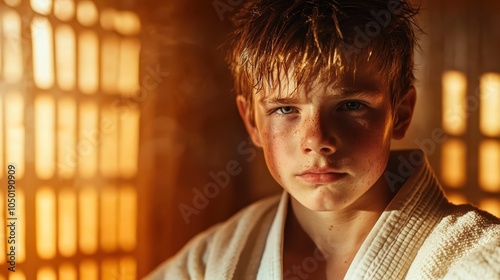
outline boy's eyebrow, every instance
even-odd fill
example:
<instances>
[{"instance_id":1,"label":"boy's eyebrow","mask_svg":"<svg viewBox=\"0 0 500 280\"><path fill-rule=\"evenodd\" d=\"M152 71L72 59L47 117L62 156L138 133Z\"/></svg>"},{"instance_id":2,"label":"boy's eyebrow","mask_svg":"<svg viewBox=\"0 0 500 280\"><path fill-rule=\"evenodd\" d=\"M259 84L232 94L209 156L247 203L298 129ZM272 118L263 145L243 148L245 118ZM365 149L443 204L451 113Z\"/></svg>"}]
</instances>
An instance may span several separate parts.
<instances>
[{"instance_id":1,"label":"boy's eyebrow","mask_svg":"<svg viewBox=\"0 0 500 280\"><path fill-rule=\"evenodd\" d=\"M259 100L259 102L261 105L272 104L293 104L300 103L300 98L288 97L286 98L263 98Z\"/></svg>"},{"instance_id":2,"label":"boy's eyebrow","mask_svg":"<svg viewBox=\"0 0 500 280\"><path fill-rule=\"evenodd\" d=\"M350 97L372 97L382 92L376 89L370 89L362 88L364 89L348 88L335 88L334 91L339 93L332 96L343 98ZM272 97L268 98L265 97L259 100L260 105L275 104L295 104L303 102L303 99L298 98L294 97L278 98L274 98Z\"/></svg>"}]
</instances>

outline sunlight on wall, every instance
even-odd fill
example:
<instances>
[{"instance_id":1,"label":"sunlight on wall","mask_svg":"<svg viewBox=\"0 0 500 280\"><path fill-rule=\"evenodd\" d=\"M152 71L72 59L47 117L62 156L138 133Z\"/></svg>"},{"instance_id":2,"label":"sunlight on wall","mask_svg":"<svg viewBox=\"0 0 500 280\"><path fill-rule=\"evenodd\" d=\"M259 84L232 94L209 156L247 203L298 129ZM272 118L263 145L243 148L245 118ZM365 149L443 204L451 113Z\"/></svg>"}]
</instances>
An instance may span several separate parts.
<instances>
[{"instance_id":1,"label":"sunlight on wall","mask_svg":"<svg viewBox=\"0 0 500 280\"><path fill-rule=\"evenodd\" d=\"M107 106L102 108L101 115L101 123L100 130L102 134L100 149L100 169L101 174L109 178L114 178L118 176L118 163L119 161L118 156L121 151L119 149L117 143L119 143L118 130L119 114L109 106Z\"/></svg>"},{"instance_id":2,"label":"sunlight on wall","mask_svg":"<svg viewBox=\"0 0 500 280\"><path fill-rule=\"evenodd\" d=\"M2 24L2 30L3 36L2 48L4 53L1 59L4 63L3 72L3 78L11 83L15 83L20 81L22 77L24 69L23 68L24 63L23 62L22 44L21 27L21 19L19 15L13 11L5 10L7 11L2 11L3 15Z\"/></svg>"},{"instance_id":3,"label":"sunlight on wall","mask_svg":"<svg viewBox=\"0 0 500 280\"><path fill-rule=\"evenodd\" d=\"M137 211L137 196L136 189L131 185L124 185L121 189L119 196L119 219L118 238L119 244L121 249L125 251L129 251L133 250L136 246Z\"/></svg>"},{"instance_id":4,"label":"sunlight on wall","mask_svg":"<svg viewBox=\"0 0 500 280\"><path fill-rule=\"evenodd\" d=\"M119 129L120 133L119 138L119 148L120 152L119 156L119 163L120 175L125 178L130 178L136 175L137 169L137 163L139 143L139 108L129 107L125 113L121 116L125 116L120 119L120 125Z\"/></svg>"},{"instance_id":5,"label":"sunlight on wall","mask_svg":"<svg viewBox=\"0 0 500 280\"><path fill-rule=\"evenodd\" d=\"M467 200L465 196L461 194L451 193L447 193L446 196L447 198L451 203L459 205L460 204L466 204L467 202Z\"/></svg>"},{"instance_id":6,"label":"sunlight on wall","mask_svg":"<svg viewBox=\"0 0 500 280\"><path fill-rule=\"evenodd\" d=\"M18 225L17 232L17 259L19 263L23 263L26 259L26 226L25 222L26 214L26 207L27 209L26 203L25 194L23 190L18 190L17 193L17 201L18 199L17 212Z\"/></svg>"},{"instance_id":7,"label":"sunlight on wall","mask_svg":"<svg viewBox=\"0 0 500 280\"><path fill-rule=\"evenodd\" d=\"M93 2L85 0L80 0L82 1L78 1L77 10L77 19L82 25L86 26L90 26L96 23L98 19L98 13L97 8Z\"/></svg>"},{"instance_id":8,"label":"sunlight on wall","mask_svg":"<svg viewBox=\"0 0 500 280\"><path fill-rule=\"evenodd\" d=\"M98 267L95 261L89 259L81 262L80 267L80 280L91 280L98 279Z\"/></svg>"},{"instance_id":9,"label":"sunlight on wall","mask_svg":"<svg viewBox=\"0 0 500 280\"><path fill-rule=\"evenodd\" d=\"M91 178L96 175L97 167L97 154L98 136L99 136L97 128L98 122L98 108L96 103L92 102L81 102L79 111L80 115L79 118L80 122L79 125L79 136L77 148L78 156L79 175L83 178Z\"/></svg>"},{"instance_id":10,"label":"sunlight on wall","mask_svg":"<svg viewBox=\"0 0 500 280\"><path fill-rule=\"evenodd\" d=\"M23 178L25 167L25 160L24 145L25 137L24 114L24 99L22 94L17 91L13 91L4 95L5 99L5 104L9 104L5 109L5 115L9 117L9 121L5 123L5 129L7 132L5 142L6 149L5 150L6 163L16 163L16 174L18 179Z\"/></svg>"},{"instance_id":11,"label":"sunlight on wall","mask_svg":"<svg viewBox=\"0 0 500 280\"><path fill-rule=\"evenodd\" d=\"M44 267L37 271L37 280L56 280L57 278L56 273L52 268L48 267Z\"/></svg>"},{"instance_id":12,"label":"sunlight on wall","mask_svg":"<svg viewBox=\"0 0 500 280\"><path fill-rule=\"evenodd\" d=\"M466 77L463 73L456 71L446 71L443 75L442 81L443 87L443 107L442 111L443 115L443 127L448 134L455 135L459 135L464 133L466 129L466 120L465 116L466 112L466 105L465 101L467 82Z\"/></svg>"},{"instance_id":13,"label":"sunlight on wall","mask_svg":"<svg viewBox=\"0 0 500 280\"><path fill-rule=\"evenodd\" d=\"M500 203L495 199L489 199L487 198L480 201L479 207L482 209L486 209L491 213L498 217L500 217Z\"/></svg>"},{"instance_id":14,"label":"sunlight on wall","mask_svg":"<svg viewBox=\"0 0 500 280\"><path fill-rule=\"evenodd\" d=\"M0 178L3 178L3 174L5 169L4 164L4 153L3 149L4 145L4 141L3 138L5 137L0 137ZM0 117L2 117L4 116L3 111L3 97L4 96L0 95ZM0 132L2 132L4 131L3 126L3 121L0 121ZM2 259L1 258L3 257L0 256L0 263ZM0 249L0 253L1 255L1 248ZM1 243L3 241L0 241L0 245ZM0 216L0 217L4 217L2 216ZM0 68L1 70L1 66ZM0 194L1 196L1 192Z\"/></svg>"},{"instance_id":15,"label":"sunlight on wall","mask_svg":"<svg viewBox=\"0 0 500 280\"><path fill-rule=\"evenodd\" d=\"M139 61L135 58L139 56L140 44L138 40L132 39L123 39L120 45L120 56L121 66L119 70L118 89L123 95L134 95L138 89L139 83L138 76L139 78Z\"/></svg>"},{"instance_id":16,"label":"sunlight on wall","mask_svg":"<svg viewBox=\"0 0 500 280\"><path fill-rule=\"evenodd\" d=\"M66 21L71 19L74 15L74 4L73 0L56 0L54 4L54 15L61 20Z\"/></svg>"},{"instance_id":17,"label":"sunlight on wall","mask_svg":"<svg viewBox=\"0 0 500 280\"><path fill-rule=\"evenodd\" d=\"M79 196L79 207L78 211L79 215L79 246L81 251L85 254L92 254L96 252L98 243L97 244L98 210L97 211L98 203L98 197L97 192L95 187L91 186L86 186L80 191Z\"/></svg>"},{"instance_id":18,"label":"sunlight on wall","mask_svg":"<svg viewBox=\"0 0 500 280\"><path fill-rule=\"evenodd\" d=\"M54 82L53 47L52 28L47 18L35 17L31 25L33 54L33 59L34 81L37 87L44 89L50 88Z\"/></svg>"},{"instance_id":19,"label":"sunlight on wall","mask_svg":"<svg viewBox=\"0 0 500 280\"><path fill-rule=\"evenodd\" d=\"M77 250L76 241L77 225L76 204L77 206L76 194L74 190L70 188L64 188L59 191L58 198L58 226L58 246L60 254L65 257L69 257L74 256Z\"/></svg>"},{"instance_id":20,"label":"sunlight on wall","mask_svg":"<svg viewBox=\"0 0 500 280\"><path fill-rule=\"evenodd\" d=\"M9 278L7 279L12 280L26 280L25 274L20 270L16 270L16 273L10 273L9 276Z\"/></svg>"},{"instance_id":21,"label":"sunlight on wall","mask_svg":"<svg viewBox=\"0 0 500 280\"><path fill-rule=\"evenodd\" d=\"M19 5L21 1L22 0L4 0L5 3L10 6L14 7Z\"/></svg>"},{"instance_id":22,"label":"sunlight on wall","mask_svg":"<svg viewBox=\"0 0 500 280\"><path fill-rule=\"evenodd\" d=\"M33 10L34 11L41 14L46 15L47 15L50 13L52 6L52 1L42 0L30 0L31 6Z\"/></svg>"},{"instance_id":23,"label":"sunlight on wall","mask_svg":"<svg viewBox=\"0 0 500 280\"><path fill-rule=\"evenodd\" d=\"M71 90L75 87L76 77L75 72L76 68L75 59L75 51L76 49L75 36L74 32L70 26L66 25L59 25L55 30L56 59L57 73L56 72L58 86L63 90Z\"/></svg>"},{"instance_id":24,"label":"sunlight on wall","mask_svg":"<svg viewBox=\"0 0 500 280\"><path fill-rule=\"evenodd\" d=\"M101 248L105 251L114 251L117 246L117 236L118 238L117 229L117 200L118 200L116 187L108 185L101 190L101 209L106 209L105 211L101 211L101 215L100 219L101 225L100 227L101 231Z\"/></svg>"},{"instance_id":25,"label":"sunlight on wall","mask_svg":"<svg viewBox=\"0 0 500 280\"><path fill-rule=\"evenodd\" d=\"M58 142L57 149L57 161L58 177L62 179L68 179L73 178L76 172L76 167L78 152L76 149L76 103L73 99L67 97L59 99L57 110L58 117L57 130L57 138Z\"/></svg>"},{"instance_id":26,"label":"sunlight on wall","mask_svg":"<svg viewBox=\"0 0 500 280\"><path fill-rule=\"evenodd\" d=\"M78 52L78 66L79 64L78 73L78 85L80 90L84 93L89 94L93 94L97 92L98 86L99 69L98 66L98 39L97 35L93 32L89 31L82 31L79 36L79 49L84 51Z\"/></svg>"},{"instance_id":27,"label":"sunlight on wall","mask_svg":"<svg viewBox=\"0 0 500 280\"><path fill-rule=\"evenodd\" d=\"M481 76L480 84L481 96L481 100L480 107L481 105L480 118L480 128L482 133L487 136L496 137L500 136L500 73L487 73Z\"/></svg>"},{"instance_id":28,"label":"sunlight on wall","mask_svg":"<svg viewBox=\"0 0 500 280\"><path fill-rule=\"evenodd\" d=\"M19 266L15 273L0 272L0 280L51 279L73 280L82 279L136 279L137 253L137 187L134 182L137 173L140 109L133 97L138 93L139 79L140 21L136 13L103 7L106 12L100 12L94 0L61 0L55 1L31 0L22 5L20 0L3 0L0 6L0 83L5 86L0 96L0 119L7 118L0 122L0 130L6 137L0 137L0 178L4 178L7 163L15 163L16 177L21 187L29 183L29 193L22 188L16 190L16 215L18 219L16 237L17 262ZM6 262L6 228L0 232L0 262ZM0 216L5 217L5 194L0 192ZM22 269L26 262L26 251L34 253L29 254L29 270ZM24 13L31 8L34 13L28 18Z\"/></svg>"},{"instance_id":29,"label":"sunlight on wall","mask_svg":"<svg viewBox=\"0 0 500 280\"><path fill-rule=\"evenodd\" d=\"M104 39L103 40L101 48L101 86L103 90L107 93L111 93L116 92L117 88L118 70L115 66L119 64L119 58L120 54L119 52L120 40L118 36L109 36Z\"/></svg>"},{"instance_id":30,"label":"sunlight on wall","mask_svg":"<svg viewBox=\"0 0 500 280\"><path fill-rule=\"evenodd\" d=\"M442 175L443 183L451 187L459 188L463 186L465 182L466 166L466 148L465 144L462 140L452 139L448 139L442 146Z\"/></svg>"},{"instance_id":31,"label":"sunlight on wall","mask_svg":"<svg viewBox=\"0 0 500 280\"><path fill-rule=\"evenodd\" d=\"M55 192L49 187L40 187L36 194L36 239L37 253L41 259L52 259L56 254L56 238L55 231L56 233L55 212Z\"/></svg>"},{"instance_id":32,"label":"sunlight on wall","mask_svg":"<svg viewBox=\"0 0 500 280\"><path fill-rule=\"evenodd\" d=\"M480 145L480 152L479 171L480 169L479 180L480 186L485 190L491 192L500 192L500 141L490 140L484 140Z\"/></svg>"},{"instance_id":33,"label":"sunlight on wall","mask_svg":"<svg viewBox=\"0 0 500 280\"><path fill-rule=\"evenodd\" d=\"M55 109L54 98L49 95L38 95L35 99L35 168L37 176L41 179L49 179L55 174L55 139L56 135L55 130Z\"/></svg>"},{"instance_id":34,"label":"sunlight on wall","mask_svg":"<svg viewBox=\"0 0 500 280\"><path fill-rule=\"evenodd\" d=\"M70 280L76 280L77 278L77 273L76 269L72 264L68 263L64 263L60 265L59 270L59 279Z\"/></svg>"}]
</instances>

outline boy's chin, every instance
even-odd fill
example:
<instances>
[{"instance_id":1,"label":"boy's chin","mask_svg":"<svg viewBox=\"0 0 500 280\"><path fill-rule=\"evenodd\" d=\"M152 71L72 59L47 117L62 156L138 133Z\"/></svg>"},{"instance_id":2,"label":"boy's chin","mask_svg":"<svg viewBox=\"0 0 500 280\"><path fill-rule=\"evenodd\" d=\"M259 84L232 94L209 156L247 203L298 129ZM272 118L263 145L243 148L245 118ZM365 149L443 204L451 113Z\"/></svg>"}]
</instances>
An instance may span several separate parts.
<instances>
[{"instance_id":1,"label":"boy's chin","mask_svg":"<svg viewBox=\"0 0 500 280\"><path fill-rule=\"evenodd\" d=\"M352 202L348 195L322 191L317 191L317 192L301 197L293 197L299 203L300 203L303 208L313 211L323 212L326 211L339 211L347 208Z\"/></svg>"}]
</instances>

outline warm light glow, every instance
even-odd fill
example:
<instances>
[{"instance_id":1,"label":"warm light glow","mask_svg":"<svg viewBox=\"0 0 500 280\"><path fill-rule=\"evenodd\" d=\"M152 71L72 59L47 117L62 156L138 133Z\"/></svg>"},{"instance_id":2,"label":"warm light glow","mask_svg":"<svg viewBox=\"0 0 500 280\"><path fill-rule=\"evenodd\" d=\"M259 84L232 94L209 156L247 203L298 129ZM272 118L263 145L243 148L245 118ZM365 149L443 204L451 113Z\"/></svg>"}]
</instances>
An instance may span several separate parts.
<instances>
[{"instance_id":1,"label":"warm light glow","mask_svg":"<svg viewBox=\"0 0 500 280\"><path fill-rule=\"evenodd\" d=\"M105 251L111 252L115 250L117 246L117 192L116 188L112 186L107 186L102 189L101 196L101 215L100 219L101 225L101 248Z\"/></svg>"},{"instance_id":2,"label":"warm light glow","mask_svg":"<svg viewBox=\"0 0 500 280\"><path fill-rule=\"evenodd\" d=\"M80 276L79 280L93 280L98 279L98 268L96 262L92 260L85 260L80 263Z\"/></svg>"},{"instance_id":3,"label":"warm light glow","mask_svg":"<svg viewBox=\"0 0 500 280\"><path fill-rule=\"evenodd\" d=\"M98 39L97 35L93 32L89 31L83 31L79 36L79 49L85 51L79 51L78 54L79 71L78 80L78 85L80 89L83 93L90 94L95 93L98 88L98 79L99 75L98 62Z\"/></svg>"},{"instance_id":4,"label":"warm light glow","mask_svg":"<svg viewBox=\"0 0 500 280\"><path fill-rule=\"evenodd\" d=\"M493 192L500 192L500 141L486 140L481 143L479 147L480 151L479 164L479 183L482 189L486 191Z\"/></svg>"},{"instance_id":5,"label":"warm light glow","mask_svg":"<svg viewBox=\"0 0 500 280\"><path fill-rule=\"evenodd\" d=\"M120 173L122 177L129 178L135 176L137 169L138 154L139 140L139 111L137 107L128 106L130 107L123 108L124 110L121 116L120 121L120 147L119 152L120 157L119 161Z\"/></svg>"},{"instance_id":6,"label":"warm light glow","mask_svg":"<svg viewBox=\"0 0 500 280\"><path fill-rule=\"evenodd\" d=\"M16 171L17 179L23 178L25 167L25 153L24 144L25 138L24 115L24 104L23 95L18 92L7 93L4 103L9 105L5 107L5 126L6 136L5 149L6 163L16 163Z\"/></svg>"},{"instance_id":7,"label":"warm light glow","mask_svg":"<svg viewBox=\"0 0 500 280\"><path fill-rule=\"evenodd\" d=\"M94 188L89 186L82 189L79 196L79 242L80 250L85 254L93 254L97 249L97 223L98 219L97 210L98 205L97 202L97 192ZM88 278L91 279L97 279L95 278Z\"/></svg>"},{"instance_id":8,"label":"warm light glow","mask_svg":"<svg viewBox=\"0 0 500 280\"><path fill-rule=\"evenodd\" d=\"M17 204L16 208L17 212L16 216L18 221L17 225L17 248L16 246L17 252L17 263L23 263L26 258L25 238L26 234L25 227L25 216L26 218L25 211L25 198L23 190L16 190L17 200Z\"/></svg>"},{"instance_id":9,"label":"warm light glow","mask_svg":"<svg viewBox=\"0 0 500 280\"><path fill-rule=\"evenodd\" d=\"M120 274L123 278L125 280L130 280L137 279L136 274L136 262L134 258L130 257L125 257L120 260Z\"/></svg>"},{"instance_id":10,"label":"warm light glow","mask_svg":"<svg viewBox=\"0 0 500 280\"><path fill-rule=\"evenodd\" d=\"M32 37L34 81L37 86L42 89L48 89L53 85L54 81L53 51L52 30L49 20L47 18L35 17L32 22L31 27Z\"/></svg>"},{"instance_id":11,"label":"warm light glow","mask_svg":"<svg viewBox=\"0 0 500 280\"><path fill-rule=\"evenodd\" d=\"M481 97L480 110L480 126L481 132L485 135L494 137L496 136L500 136L500 73L487 73L482 76L480 82Z\"/></svg>"},{"instance_id":12,"label":"warm light glow","mask_svg":"<svg viewBox=\"0 0 500 280\"><path fill-rule=\"evenodd\" d=\"M31 6L33 10L34 11L41 14L46 15L48 15L51 11L52 5L52 1L50 0L30 0Z\"/></svg>"},{"instance_id":13,"label":"warm light glow","mask_svg":"<svg viewBox=\"0 0 500 280\"><path fill-rule=\"evenodd\" d=\"M136 245L136 230L137 208L137 198L136 191L134 187L130 185L121 187L119 194L119 227L118 231L119 235L119 243L121 248L126 251L130 251L134 249Z\"/></svg>"},{"instance_id":14,"label":"warm light glow","mask_svg":"<svg viewBox=\"0 0 500 280\"><path fill-rule=\"evenodd\" d=\"M53 97L46 95L40 95L36 95L35 102L35 168L37 176L41 179L49 179L54 175L55 169L55 106Z\"/></svg>"},{"instance_id":15,"label":"warm light glow","mask_svg":"<svg viewBox=\"0 0 500 280\"><path fill-rule=\"evenodd\" d=\"M58 144L58 162L57 166L58 170L58 178L65 179L72 178L75 174L76 165L78 158L78 153L76 149L76 104L74 100L70 98L61 98L58 103L58 126L57 130Z\"/></svg>"},{"instance_id":16,"label":"warm light glow","mask_svg":"<svg viewBox=\"0 0 500 280\"><path fill-rule=\"evenodd\" d=\"M59 279L62 280L77 280L77 273L75 268L72 264L68 263L63 263L59 268Z\"/></svg>"},{"instance_id":17,"label":"warm light glow","mask_svg":"<svg viewBox=\"0 0 500 280\"><path fill-rule=\"evenodd\" d=\"M37 280L56 280L57 278L55 271L51 268L47 267L45 267L38 270L37 275Z\"/></svg>"},{"instance_id":18,"label":"warm light glow","mask_svg":"<svg viewBox=\"0 0 500 280\"><path fill-rule=\"evenodd\" d=\"M102 89L107 93L115 93L117 90L117 85L119 68L120 46L120 41L118 37L110 35L105 38L102 43L101 60L101 85Z\"/></svg>"},{"instance_id":19,"label":"warm light glow","mask_svg":"<svg viewBox=\"0 0 500 280\"><path fill-rule=\"evenodd\" d=\"M55 219L55 195L53 190L48 187L41 187L36 193L36 246L39 257L43 259L53 259L56 253L55 226L56 228Z\"/></svg>"},{"instance_id":20,"label":"warm light glow","mask_svg":"<svg viewBox=\"0 0 500 280\"><path fill-rule=\"evenodd\" d=\"M118 84L118 89L122 95L132 95L137 92L139 84L139 58L140 44L138 40L132 39L123 39L121 43L120 60L120 70Z\"/></svg>"},{"instance_id":21,"label":"warm light glow","mask_svg":"<svg viewBox=\"0 0 500 280\"><path fill-rule=\"evenodd\" d=\"M57 78L57 83L60 88L64 90L70 90L74 89L76 77L75 72L76 67L75 64L75 35L73 30L70 26L66 25L59 25L55 31L56 47Z\"/></svg>"},{"instance_id":22,"label":"warm light glow","mask_svg":"<svg viewBox=\"0 0 500 280\"><path fill-rule=\"evenodd\" d=\"M499 218L500 218L500 200L491 198L486 198L488 199L483 199L480 201L479 208L480 208L494 215Z\"/></svg>"},{"instance_id":23,"label":"warm light glow","mask_svg":"<svg viewBox=\"0 0 500 280\"><path fill-rule=\"evenodd\" d=\"M91 1L83 0L78 2L77 11L77 19L81 24L85 26L89 26L94 24L97 22L98 18L98 13L96 5Z\"/></svg>"},{"instance_id":24,"label":"warm light glow","mask_svg":"<svg viewBox=\"0 0 500 280\"><path fill-rule=\"evenodd\" d=\"M443 75L442 79L443 89L443 127L447 133L454 135L460 135L464 133L466 129L466 97L467 81L464 73L456 71L446 71Z\"/></svg>"},{"instance_id":25,"label":"warm light glow","mask_svg":"<svg viewBox=\"0 0 500 280\"><path fill-rule=\"evenodd\" d=\"M21 18L15 11L9 10L4 10L2 23L3 37L1 41L3 51L3 55L0 55L3 60L3 73L4 81L8 83L15 83L20 81L23 75L23 67L24 63L21 43L23 42L21 35Z\"/></svg>"},{"instance_id":26,"label":"warm light glow","mask_svg":"<svg viewBox=\"0 0 500 280\"><path fill-rule=\"evenodd\" d=\"M141 28L141 23L139 18L135 13L128 11L122 11L114 14L114 22L115 30L116 30L120 33L126 35L131 35L139 33Z\"/></svg>"},{"instance_id":27,"label":"warm light glow","mask_svg":"<svg viewBox=\"0 0 500 280\"><path fill-rule=\"evenodd\" d=\"M113 259L104 259L101 264L101 272L102 278L100 279L111 279L122 278L120 274L118 274L118 264L117 260Z\"/></svg>"},{"instance_id":28,"label":"warm light glow","mask_svg":"<svg viewBox=\"0 0 500 280\"><path fill-rule=\"evenodd\" d=\"M0 263L5 263L6 258L6 254L5 250L6 242L5 236L9 234L10 229L7 228L3 230L0 230ZM5 216L4 210L6 207L4 209L4 198L1 192L0 194L0 217L4 218Z\"/></svg>"},{"instance_id":29,"label":"warm light glow","mask_svg":"<svg viewBox=\"0 0 500 280\"><path fill-rule=\"evenodd\" d=\"M117 12L113 9L104 9L101 11L100 18L100 23L103 29L109 30L113 30L114 28L114 23L116 15Z\"/></svg>"},{"instance_id":30,"label":"warm light glow","mask_svg":"<svg viewBox=\"0 0 500 280\"><path fill-rule=\"evenodd\" d=\"M21 271L16 269L16 272L14 273L9 273L9 280L26 280L25 274Z\"/></svg>"},{"instance_id":31,"label":"warm light glow","mask_svg":"<svg viewBox=\"0 0 500 280\"><path fill-rule=\"evenodd\" d=\"M96 175L97 163L97 149L99 144L98 117L98 111L96 103L84 102L80 106L80 117L79 115L80 126L79 137L77 147L77 152L79 171L80 175L85 178L91 178Z\"/></svg>"},{"instance_id":32,"label":"warm light glow","mask_svg":"<svg viewBox=\"0 0 500 280\"><path fill-rule=\"evenodd\" d=\"M8 5L12 7L18 6L20 4L21 0L4 0L4 2Z\"/></svg>"},{"instance_id":33,"label":"warm light glow","mask_svg":"<svg viewBox=\"0 0 500 280\"><path fill-rule=\"evenodd\" d=\"M76 252L76 235L77 227L76 220L77 222L76 207L76 199L75 190L68 188L64 188L59 192L58 207L58 245L60 254L65 257L69 257L73 256ZM66 277L61 279L67 279Z\"/></svg>"},{"instance_id":34,"label":"warm light glow","mask_svg":"<svg viewBox=\"0 0 500 280\"><path fill-rule=\"evenodd\" d=\"M2 73L3 57L3 53L2 48L3 50L3 44L0 44L0 77L4 80ZM3 32L1 24L2 24L3 18L2 20L2 15L0 15L0 38L2 38L2 42L4 40L3 37L6 37L1 33Z\"/></svg>"},{"instance_id":35,"label":"warm light glow","mask_svg":"<svg viewBox=\"0 0 500 280\"><path fill-rule=\"evenodd\" d=\"M464 185L466 178L465 179L466 169L466 146L464 142L460 140L454 139L448 139L442 146L442 156L441 160L442 178L444 184L450 187L461 187Z\"/></svg>"},{"instance_id":36,"label":"warm light glow","mask_svg":"<svg viewBox=\"0 0 500 280\"><path fill-rule=\"evenodd\" d=\"M0 139L0 178L2 178L3 177L5 168L4 167L4 143L3 136L1 136ZM3 95L0 95L0 120L2 120L5 118L3 113ZM0 131L4 136L5 134L3 126L3 121L0 121ZM1 252L1 242L0 240L0 254ZM0 257L0 263L2 263L2 257ZM0 216L0 217L4 217L2 216ZM1 69L1 64L0 67Z\"/></svg>"},{"instance_id":37,"label":"warm light glow","mask_svg":"<svg viewBox=\"0 0 500 280\"><path fill-rule=\"evenodd\" d=\"M458 205L462 204L466 204L467 202L467 200L465 196L461 194L451 193L447 193L446 196L449 201L454 204Z\"/></svg>"},{"instance_id":38,"label":"warm light glow","mask_svg":"<svg viewBox=\"0 0 500 280\"><path fill-rule=\"evenodd\" d=\"M66 21L71 19L74 15L74 4L73 0L56 0L54 4L54 12L55 16L61 20Z\"/></svg>"},{"instance_id":39,"label":"warm light glow","mask_svg":"<svg viewBox=\"0 0 500 280\"><path fill-rule=\"evenodd\" d=\"M104 107L101 112L101 131L102 133L100 151L100 166L102 175L108 178L113 178L117 176L118 172L118 123L119 121L118 116L118 112L110 107Z\"/></svg>"}]
</instances>

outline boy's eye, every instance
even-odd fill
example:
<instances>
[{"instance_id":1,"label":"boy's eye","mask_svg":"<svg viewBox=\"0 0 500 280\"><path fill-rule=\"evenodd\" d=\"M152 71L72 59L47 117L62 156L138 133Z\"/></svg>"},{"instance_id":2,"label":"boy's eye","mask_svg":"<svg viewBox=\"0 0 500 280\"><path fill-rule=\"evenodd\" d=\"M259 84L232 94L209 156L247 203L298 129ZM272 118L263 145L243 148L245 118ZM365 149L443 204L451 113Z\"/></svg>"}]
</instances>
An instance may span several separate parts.
<instances>
[{"instance_id":1,"label":"boy's eye","mask_svg":"<svg viewBox=\"0 0 500 280\"><path fill-rule=\"evenodd\" d=\"M294 113L295 111L294 107L289 106L285 106L283 107L278 108L274 111L277 112L278 114L285 115L286 115Z\"/></svg>"},{"instance_id":2,"label":"boy's eye","mask_svg":"<svg viewBox=\"0 0 500 280\"><path fill-rule=\"evenodd\" d=\"M341 109L351 111L356 110L360 110L358 109L362 108L363 104L359 102L355 101L346 101L341 107Z\"/></svg>"}]
</instances>

